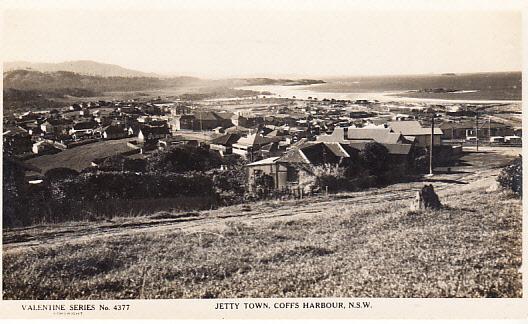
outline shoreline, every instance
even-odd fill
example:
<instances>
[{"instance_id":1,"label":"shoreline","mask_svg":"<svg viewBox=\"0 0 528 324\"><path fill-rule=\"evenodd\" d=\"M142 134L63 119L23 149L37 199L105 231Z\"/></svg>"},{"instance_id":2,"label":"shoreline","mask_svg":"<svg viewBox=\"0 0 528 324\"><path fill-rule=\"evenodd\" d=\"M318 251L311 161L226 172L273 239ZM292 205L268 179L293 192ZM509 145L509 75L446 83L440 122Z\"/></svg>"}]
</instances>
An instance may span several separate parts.
<instances>
[{"instance_id":1,"label":"shoreline","mask_svg":"<svg viewBox=\"0 0 528 324\"><path fill-rule=\"evenodd\" d=\"M266 97L288 98L309 100L314 97L321 101L324 98L328 99L345 100L356 100L360 99L373 100L377 100L381 102L402 101L412 103L438 103L455 104L459 103L480 104L521 104L523 100L507 100L485 99L451 99L429 98L419 98L406 96L406 92L412 90L390 91L368 92L332 92L314 91L311 87L315 85L305 86L288 86L265 85L261 86L249 86L237 87L234 89L261 91L267 91L275 95L267 95Z\"/></svg>"}]
</instances>

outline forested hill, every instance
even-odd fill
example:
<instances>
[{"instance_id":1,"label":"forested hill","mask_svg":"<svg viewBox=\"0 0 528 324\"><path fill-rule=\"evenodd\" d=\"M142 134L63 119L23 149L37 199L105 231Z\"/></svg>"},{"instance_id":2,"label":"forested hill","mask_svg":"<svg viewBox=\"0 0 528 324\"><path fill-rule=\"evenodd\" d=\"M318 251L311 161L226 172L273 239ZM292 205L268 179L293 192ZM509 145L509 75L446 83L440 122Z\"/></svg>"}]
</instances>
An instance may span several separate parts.
<instances>
[{"instance_id":1,"label":"forested hill","mask_svg":"<svg viewBox=\"0 0 528 324\"><path fill-rule=\"evenodd\" d=\"M198 88L207 93L211 92L218 93L227 93L236 87L250 85L274 84L291 85L298 85L318 83L324 83L324 81L304 79L298 80L258 78L247 78L216 80L209 80L186 76L180 76L167 78L149 77L132 77L112 76L108 77L80 74L68 71L43 72L32 70L13 70L4 72L3 77L3 86L4 112L12 112L30 109L45 109L64 105L63 100L56 101L67 97L90 97L101 96L109 92L127 92L166 89L179 89Z\"/></svg>"},{"instance_id":2,"label":"forested hill","mask_svg":"<svg viewBox=\"0 0 528 324\"><path fill-rule=\"evenodd\" d=\"M4 89L8 88L22 90L34 90L47 91L61 89L82 89L98 93L112 91L130 91L156 89L172 87L185 86L199 82L199 79L191 77L177 77L165 79L150 77L107 77L84 75L71 72L63 71L43 73L43 72L24 70L9 71L4 73Z\"/></svg>"},{"instance_id":3,"label":"forested hill","mask_svg":"<svg viewBox=\"0 0 528 324\"><path fill-rule=\"evenodd\" d=\"M58 63L39 63L23 61L5 62L4 65L4 71L23 70L29 70L43 72L50 72L67 71L87 75L107 77L115 76L124 77L161 77L154 73L149 73L125 68L118 65L102 63L88 60L78 60L76 61L70 61Z\"/></svg>"}]
</instances>

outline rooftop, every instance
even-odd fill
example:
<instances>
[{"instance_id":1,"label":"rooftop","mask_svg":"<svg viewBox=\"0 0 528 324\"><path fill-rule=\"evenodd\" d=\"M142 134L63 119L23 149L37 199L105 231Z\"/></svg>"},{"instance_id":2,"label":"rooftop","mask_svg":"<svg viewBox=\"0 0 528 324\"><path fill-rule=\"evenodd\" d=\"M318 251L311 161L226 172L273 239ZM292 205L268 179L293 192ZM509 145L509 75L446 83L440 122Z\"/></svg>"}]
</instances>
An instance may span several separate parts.
<instances>
[{"instance_id":1,"label":"rooftop","mask_svg":"<svg viewBox=\"0 0 528 324\"><path fill-rule=\"evenodd\" d=\"M414 121L392 121L388 123L389 127L395 132L399 132L405 135L410 135L414 136L419 135L431 135L431 129L427 127L423 127L418 121L412 120ZM442 135L443 131L439 128L434 128L434 135Z\"/></svg>"}]
</instances>

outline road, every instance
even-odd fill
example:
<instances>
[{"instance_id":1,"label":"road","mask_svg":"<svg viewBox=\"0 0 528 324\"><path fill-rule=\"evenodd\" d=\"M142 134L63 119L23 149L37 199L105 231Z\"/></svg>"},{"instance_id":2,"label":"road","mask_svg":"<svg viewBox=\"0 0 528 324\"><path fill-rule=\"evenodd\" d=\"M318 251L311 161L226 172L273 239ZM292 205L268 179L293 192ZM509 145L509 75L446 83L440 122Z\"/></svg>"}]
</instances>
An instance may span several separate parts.
<instances>
[{"instance_id":1,"label":"road","mask_svg":"<svg viewBox=\"0 0 528 324\"><path fill-rule=\"evenodd\" d=\"M351 206L358 207L387 202L410 202L416 196L416 192L426 184L433 184L440 197L456 194L457 191L475 190L490 188L494 183L500 169L521 152L521 148L487 147L477 152L471 149L462 157L460 165L452 168L450 174L439 170L434 176L417 180L412 182L394 184L383 188L376 188L364 191L309 197L301 200L267 201L246 205L229 206L213 210L175 214L159 212L150 216L99 221L43 225L3 231L3 252L7 254L12 253L22 253L26 250L35 248L43 244L47 246L78 242L119 235L130 235L147 232L179 231L190 232L207 232L220 227L225 227L227 223L236 219L252 224L280 220L306 219L317 216L324 217L328 210L337 206Z\"/></svg>"}]
</instances>

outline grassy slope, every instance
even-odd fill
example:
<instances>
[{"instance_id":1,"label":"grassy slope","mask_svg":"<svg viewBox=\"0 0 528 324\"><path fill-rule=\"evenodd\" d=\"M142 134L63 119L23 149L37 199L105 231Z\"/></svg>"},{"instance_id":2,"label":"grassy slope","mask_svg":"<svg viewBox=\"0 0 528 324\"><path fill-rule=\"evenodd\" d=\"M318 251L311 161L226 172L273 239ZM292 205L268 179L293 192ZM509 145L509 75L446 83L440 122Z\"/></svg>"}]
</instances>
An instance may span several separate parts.
<instances>
[{"instance_id":1,"label":"grassy slope","mask_svg":"<svg viewBox=\"0 0 528 324\"><path fill-rule=\"evenodd\" d=\"M388 202L362 207L336 203L326 214L307 218L250 223L241 219L229 222L226 226L209 228L205 231L144 232L31 249L4 254L3 273L4 299L64 299L163 298L267 297L493 297L521 297L521 276L518 270L521 264L521 201L503 193L490 193L480 189L453 193L442 198L447 208L437 212L410 213L405 208L408 202Z\"/></svg>"},{"instance_id":2,"label":"grassy slope","mask_svg":"<svg viewBox=\"0 0 528 324\"><path fill-rule=\"evenodd\" d=\"M50 155L45 155L30 159L27 162L39 168L44 172L50 169L60 167L66 167L79 171L90 166L91 160L125 152L133 150L125 144L131 139L125 139L106 141L97 142L80 146L65 150L56 154Z\"/></svg>"}]
</instances>

